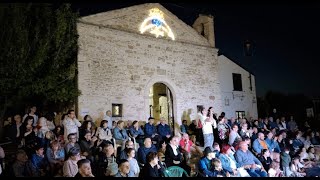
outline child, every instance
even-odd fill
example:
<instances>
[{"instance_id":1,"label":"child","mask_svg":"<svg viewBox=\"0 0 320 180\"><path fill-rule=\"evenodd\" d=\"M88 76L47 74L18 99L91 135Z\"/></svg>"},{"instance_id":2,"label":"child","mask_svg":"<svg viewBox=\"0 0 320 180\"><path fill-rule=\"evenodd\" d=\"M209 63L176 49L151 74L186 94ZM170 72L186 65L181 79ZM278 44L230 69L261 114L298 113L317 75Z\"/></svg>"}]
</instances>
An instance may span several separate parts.
<instances>
[{"instance_id":1,"label":"child","mask_svg":"<svg viewBox=\"0 0 320 180\"><path fill-rule=\"evenodd\" d=\"M230 173L223 170L221 162L219 159L215 158L215 160L214 158L212 162L213 166L213 169L214 177L230 177Z\"/></svg>"},{"instance_id":2,"label":"child","mask_svg":"<svg viewBox=\"0 0 320 180\"><path fill-rule=\"evenodd\" d=\"M283 173L280 169L280 164L277 162L273 161L270 166L269 170L268 171L268 176L271 177L282 177L283 175Z\"/></svg>"},{"instance_id":3,"label":"child","mask_svg":"<svg viewBox=\"0 0 320 180\"><path fill-rule=\"evenodd\" d=\"M295 156L297 157L294 157L291 163L290 169L292 172L291 176L296 177L304 177L306 176L306 172L305 174L304 169L300 168L299 163L299 158L300 160L299 156Z\"/></svg>"}]
</instances>

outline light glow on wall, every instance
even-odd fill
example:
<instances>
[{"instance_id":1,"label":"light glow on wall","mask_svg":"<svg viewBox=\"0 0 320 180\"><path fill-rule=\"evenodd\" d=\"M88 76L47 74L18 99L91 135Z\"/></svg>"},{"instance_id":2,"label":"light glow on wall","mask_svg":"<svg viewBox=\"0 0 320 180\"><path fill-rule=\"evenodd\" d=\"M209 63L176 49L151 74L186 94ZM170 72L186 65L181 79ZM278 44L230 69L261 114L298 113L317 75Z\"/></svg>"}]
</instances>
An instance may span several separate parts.
<instances>
[{"instance_id":1,"label":"light glow on wall","mask_svg":"<svg viewBox=\"0 0 320 180\"><path fill-rule=\"evenodd\" d=\"M162 11L157 8L154 8L149 10L149 15L142 23L140 27L140 33L142 34L146 32L147 31L150 33L155 35L157 39L160 35L162 37L167 36L171 38L173 40L175 40L175 37L171 29L167 24L164 19L164 15Z\"/></svg>"}]
</instances>

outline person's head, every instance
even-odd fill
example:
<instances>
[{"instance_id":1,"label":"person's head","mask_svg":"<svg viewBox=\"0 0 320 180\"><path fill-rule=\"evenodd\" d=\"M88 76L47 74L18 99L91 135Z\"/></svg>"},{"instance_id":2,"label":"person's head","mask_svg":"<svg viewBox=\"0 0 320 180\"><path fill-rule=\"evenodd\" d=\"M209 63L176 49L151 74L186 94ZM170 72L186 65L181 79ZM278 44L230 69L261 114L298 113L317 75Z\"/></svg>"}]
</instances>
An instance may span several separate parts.
<instances>
[{"instance_id":1,"label":"person's head","mask_svg":"<svg viewBox=\"0 0 320 180\"><path fill-rule=\"evenodd\" d=\"M60 149L61 147L61 146L58 140L53 140L50 144L51 147L53 151L56 151Z\"/></svg>"},{"instance_id":2,"label":"person's head","mask_svg":"<svg viewBox=\"0 0 320 180\"><path fill-rule=\"evenodd\" d=\"M17 123L21 123L22 119L21 120L21 115L17 114L14 116L14 121Z\"/></svg>"},{"instance_id":3,"label":"person's head","mask_svg":"<svg viewBox=\"0 0 320 180\"><path fill-rule=\"evenodd\" d=\"M265 133L259 132L258 135L259 140L263 141L265 137L264 134Z\"/></svg>"},{"instance_id":4,"label":"person's head","mask_svg":"<svg viewBox=\"0 0 320 180\"><path fill-rule=\"evenodd\" d=\"M254 125L258 126L259 125L259 121L257 120L255 120L254 123Z\"/></svg>"},{"instance_id":5,"label":"person's head","mask_svg":"<svg viewBox=\"0 0 320 180\"><path fill-rule=\"evenodd\" d=\"M167 144L166 145L166 141L163 140L159 143L161 144L161 148L165 149Z\"/></svg>"},{"instance_id":6,"label":"person's head","mask_svg":"<svg viewBox=\"0 0 320 180\"><path fill-rule=\"evenodd\" d=\"M92 135L90 131L86 130L84 137L87 141L91 141L91 139Z\"/></svg>"},{"instance_id":7,"label":"person's head","mask_svg":"<svg viewBox=\"0 0 320 180\"><path fill-rule=\"evenodd\" d=\"M276 113L277 112L275 108L273 109L273 113Z\"/></svg>"},{"instance_id":8,"label":"person's head","mask_svg":"<svg viewBox=\"0 0 320 180\"><path fill-rule=\"evenodd\" d=\"M166 121L164 117L161 117L160 119L160 123L163 124L165 124Z\"/></svg>"},{"instance_id":9,"label":"person's head","mask_svg":"<svg viewBox=\"0 0 320 180\"><path fill-rule=\"evenodd\" d=\"M183 133L182 139L183 138L185 140L189 140L189 135L187 133Z\"/></svg>"},{"instance_id":10,"label":"person's head","mask_svg":"<svg viewBox=\"0 0 320 180\"><path fill-rule=\"evenodd\" d=\"M36 153L36 154L42 156L44 153L44 147L40 145L38 145L34 148Z\"/></svg>"},{"instance_id":11,"label":"person's head","mask_svg":"<svg viewBox=\"0 0 320 180\"><path fill-rule=\"evenodd\" d=\"M219 143L215 142L213 145L213 149L219 151L220 153L220 147Z\"/></svg>"},{"instance_id":12,"label":"person's head","mask_svg":"<svg viewBox=\"0 0 320 180\"><path fill-rule=\"evenodd\" d=\"M31 125L32 126L34 122L34 117L32 116L28 116L26 117L24 122L26 123L26 127L28 125Z\"/></svg>"},{"instance_id":13,"label":"person's head","mask_svg":"<svg viewBox=\"0 0 320 180\"><path fill-rule=\"evenodd\" d=\"M271 140L273 137L273 133L270 131L269 133L268 131L267 138Z\"/></svg>"},{"instance_id":14,"label":"person's head","mask_svg":"<svg viewBox=\"0 0 320 180\"><path fill-rule=\"evenodd\" d=\"M178 146L179 144L179 137L177 136L172 136L174 137L170 137L169 141L171 145L173 145Z\"/></svg>"},{"instance_id":15,"label":"person's head","mask_svg":"<svg viewBox=\"0 0 320 180\"><path fill-rule=\"evenodd\" d=\"M241 150L246 152L248 150L248 146L247 142L243 141L242 140L239 144L239 147Z\"/></svg>"},{"instance_id":16,"label":"person's head","mask_svg":"<svg viewBox=\"0 0 320 180\"><path fill-rule=\"evenodd\" d=\"M144 146L147 148L150 148L152 146L152 142L150 138L145 138L144 142Z\"/></svg>"},{"instance_id":17,"label":"person's head","mask_svg":"<svg viewBox=\"0 0 320 180\"><path fill-rule=\"evenodd\" d=\"M68 112L68 116L70 119L74 119L75 117L75 111L73 110L69 110Z\"/></svg>"},{"instance_id":18,"label":"person's head","mask_svg":"<svg viewBox=\"0 0 320 180\"><path fill-rule=\"evenodd\" d=\"M243 123L242 125L241 123L241 129L245 130L245 132L248 128L248 124L247 123Z\"/></svg>"},{"instance_id":19,"label":"person's head","mask_svg":"<svg viewBox=\"0 0 320 180\"><path fill-rule=\"evenodd\" d=\"M68 116L68 114L62 114L61 119L62 120L66 120L66 119Z\"/></svg>"},{"instance_id":20,"label":"person's head","mask_svg":"<svg viewBox=\"0 0 320 180\"><path fill-rule=\"evenodd\" d=\"M205 157L206 157L210 160L213 160L211 159L215 158L215 152L210 148L212 147L207 147L205 148L203 153Z\"/></svg>"},{"instance_id":21,"label":"person's head","mask_svg":"<svg viewBox=\"0 0 320 180\"><path fill-rule=\"evenodd\" d=\"M182 123L183 125L187 125L187 120L183 120Z\"/></svg>"},{"instance_id":22,"label":"person's head","mask_svg":"<svg viewBox=\"0 0 320 180\"><path fill-rule=\"evenodd\" d=\"M89 115L85 115L84 117L84 121L93 121L92 117Z\"/></svg>"},{"instance_id":23,"label":"person's head","mask_svg":"<svg viewBox=\"0 0 320 180\"><path fill-rule=\"evenodd\" d=\"M69 141L69 142L76 143L77 139L77 134L75 133L71 133L67 135L69 136L67 137Z\"/></svg>"},{"instance_id":24,"label":"person's head","mask_svg":"<svg viewBox=\"0 0 320 180\"><path fill-rule=\"evenodd\" d=\"M220 160L218 158L214 158L212 162L213 165L215 169L222 169L222 165Z\"/></svg>"},{"instance_id":25,"label":"person's head","mask_svg":"<svg viewBox=\"0 0 320 180\"><path fill-rule=\"evenodd\" d=\"M292 162L295 166L296 165L299 163L300 159L300 157L299 156L295 156L292 160Z\"/></svg>"},{"instance_id":26,"label":"person's head","mask_svg":"<svg viewBox=\"0 0 320 180\"><path fill-rule=\"evenodd\" d=\"M236 132L238 131L238 125L234 124L232 126L232 130Z\"/></svg>"},{"instance_id":27,"label":"person's head","mask_svg":"<svg viewBox=\"0 0 320 180\"><path fill-rule=\"evenodd\" d=\"M152 165L154 165L158 164L159 161L158 156L156 152L149 152L147 155L147 162Z\"/></svg>"},{"instance_id":28,"label":"person's head","mask_svg":"<svg viewBox=\"0 0 320 180\"><path fill-rule=\"evenodd\" d=\"M120 120L117 122L117 126L119 129L123 129L124 125L124 121Z\"/></svg>"},{"instance_id":29,"label":"person's head","mask_svg":"<svg viewBox=\"0 0 320 180\"><path fill-rule=\"evenodd\" d=\"M137 120L133 121L132 125L134 128L138 128L139 126L139 124Z\"/></svg>"},{"instance_id":30,"label":"person's head","mask_svg":"<svg viewBox=\"0 0 320 180\"><path fill-rule=\"evenodd\" d=\"M135 156L135 149L133 148L129 148L126 150L126 154L127 152L128 157L134 158Z\"/></svg>"},{"instance_id":31,"label":"person's head","mask_svg":"<svg viewBox=\"0 0 320 180\"><path fill-rule=\"evenodd\" d=\"M125 148L134 148L134 144L133 141L129 140L127 140L125 144Z\"/></svg>"},{"instance_id":32,"label":"person's head","mask_svg":"<svg viewBox=\"0 0 320 180\"><path fill-rule=\"evenodd\" d=\"M103 128L107 128L108 126L108 121L106 120L102 120L100 123L100 127Z\"/></svg>"},{"instance_id":33,"label":"person's head","mask_svg":"<svg viewBox=\"0 0 320 180\"><path fill-rule=\"evenodd\" d=\"M290 146L289 148L288 146L284 148L284 152L287 154L291 153L290 152Z\"/></svg>"},{"instance_id":34,"label":"person's head","mask_svg":"<svg viewBox=\"0 0 320 180\"><path fill-rule=\"evenodd\" d=\"M307 151L305 147L304 147L300 150L304 153L308 152Z\"/></svg>"},{"instance_id":35,"label":"person's head","mask_svg":"<svg viewBox=\"0 0 320 180\"><path fill-rule=\"evenodd\" d=\"M73 147L69 150L68 155L68 156L71 160L76 161L80 160L80 149L76 148L77 147Z\"/></svg>"},{"instance_id":36,"label":"person's head","mask_svg":"<svg viewBox=\"0 0 320 180\"><path fill-rule=\"evenodd\" d=\"M261 155L266 157L270 157L270 151L267 149L262 149L261 151Z\"/></svg>"},{"instance_id":37,"label":"person's head","mask_svg":"<svg viewBox=\"0 0 320 180\"><path fill-rule=\"evenodd\" d=\"M90 130L93 126L93 125L92 121L84 121L82 125L82 128L86 130Z\"/></svg>"},{"instance_id":38,"label":"person's head","mask_svg":"<svg viewBox=\"0 0 320 180\"><path fill-rule=\"evenodd\" d=\"M197 125L197 121L196 120L192 120L192 123L195 125Z\"/></svg>"},{"instance_id":39,"label":"person's head","mask_svg":"<svg viewBox=\"0 0 320 180\"><path fill-rule=\"evenodd\" d=\"M18 151L17 149L16 156L16 160L24 163L28 161L28 157L25 151L21 149L19 149Z\"/></svg>"},{"instance_id":40,"label":"person's head","mask_svg":"<svg viewBox=\"0 0 320 180\"><path fill-rule=\"evenodd\" d=\"M221 149L221 153L223 154L227 154L227 155L231 153L232 152L231 147L229 144L223 144Z\"/></svg>"},{"instance_id":41,"label":"person's head","mask_svg":"<svg viewBox=\"0 0 320 180\"><path fill-rule=\"evenodd\" d=\"M258 128L257 127L253 127L252 129L255 134L258 133Z\"/></svg>"},{"instance_id":42,"label":"person's head","mask_svg":"<svg viewBox=\"0 0 320 180\"><path fill-rule=\"evenodd\" d=\"M212 113L213 115L213 107L209 107L207 113L207 117L209 117Z\"/></svg>"},{"instance_id":43,"label":"person's head","mask_svg":"<svg viewBox=\"0 0 320 180\"><path fill-rule=\"evenodd\" d=\"M232 124L235 123L236 120L233 116L230 120Z\"/></svg>"},{"instance_id":44,"label":"person's head","mask_svg":"<svg viewBox=\"0 0 320 180\"><path fill-rule=\"evenodd\" d=\"M149 124L153 124L154 122L154 118L153 117L149 117L148 120Z\"/></svg>"},{"instance_id":45,"label":"person's head","mask_svg":"<svg viewBox=\"0 0 320 180\"><path fill-rule=\"evenodd\" d=\"M90 176L92 173L91 169L90 160L86 159L82 159L77 162L78 168L78 170L81 175L87 177L85 176Z\"/></svg>"},{"instance_id":46,"label":"person's head","mask_svg":"<svg viewBox=\"0 0 320 180\"><path fill-rule=\"evenodd\" d=\"M247 143L248 146L252 145L251 144L251 138L247 136L244 138L244 142Z\"/></svg>"},{"instance_id":47,"label":"person's head","mask_svg":"<svg viewBox=\"0 0 320 180\"><path fill-rule=\"evenodd\" d=\"M34 114L36 112L37 108L34 104L33 106L30 107L30 113Z\"/></svg>"},{"instance_id":48,"label":"person's head","mask_svg":"<svg viewBox=\"0 0 320 180\"><path fill-rule=\"evenodd\" d=\"M130 170L130 166L129 161L125 159L121 159L119 162L118 167L119 171L124 174L128 174Z\"/></svg>"},{"instance_id":49,"label":"person's head","mask_svg":"<svg viewBox=\"0 0 320 180\"><path fill-rule=\"evenodd\" d=\"M106 155L107 157L111 157L114 153L115 152L114 148L112 144L106 144L103 149L103 151Z\"/></svg>"},{"instance_id":50,"label":"person's head","mask_svg":"<svg viewBox=\"0 0 320 180\"><path fill-rule=\"evenodd\" d=\"M314 154L315 152L315 151L314 147L309 147L308 149L308 153L310 153Z\"/></svg>"},{"instance_id":51,"label":"person's head","mask_svg":"<svg viewBox=\"0 0 320 180\"><path fill-rule=\"evenodd\" d=\"M294 121L294 120L293 116L290 116L290 121Z\"/></svg>"},{"instance_id":52,"label":"person's head","mask_svg":"<svg viewBox=\"0 0 320 180\"><path fill-rule=\"evenodd\" d=\"M273 122L273 117L269 117L269 122Z\"/></svg>"},{"instance_id":53,"label":"person's head","mask_svg":"<svg viewBox=\"0 0 320 180\"><path fill-rule=\"evenodd\" d=\"M273 162L270 164L270 169L273 168L271 169L278 170L280 167L280 163L275 161L271 161Z\"/></svg>"},{"instance_id":54,"label":"person's head","mask_svg":"<svg viewBox=\"0 0 320 180\"><path fill-rule=\"evenodd\" d=\"M107 112L106 110L106 115L110 117L112 116L112 114L110 110L108 110Z\"/></svg>"},{"instance_id":55,"label":"person's head","mask_svg":"<svg viewBox=\"0 0 320 180\"><path fill-rule=\"evenodd\" d=\"M281 122L285 122L285 117L281 117Z\"/></svg>"}]
</instances>

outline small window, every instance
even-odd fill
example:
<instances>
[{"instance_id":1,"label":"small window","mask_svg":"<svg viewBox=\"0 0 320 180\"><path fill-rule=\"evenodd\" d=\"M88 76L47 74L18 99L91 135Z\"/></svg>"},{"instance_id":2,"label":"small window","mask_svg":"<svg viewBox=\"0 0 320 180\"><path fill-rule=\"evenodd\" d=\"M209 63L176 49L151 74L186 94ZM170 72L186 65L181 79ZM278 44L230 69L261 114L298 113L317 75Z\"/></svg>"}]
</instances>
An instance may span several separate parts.
<instances>
[{"instance_id":1,"label":"small window","mask_svg":"<svg viewBox=\"0 0 320 180\"><path fill-rule=\"evenodd\" d=\"M239 74L233 73L233 81L234 91L242 91L242 83L241 74Z\"/></svg>"},{"instance_id":2,"label":"small window","mask_svg":"<svg viewBox=\"0 0 320 180\"><path fill-rule=\"evenodd\" d=\"M122 104L112 104L112 117L122 117Z\"/></svg>"},{"instance_id":3,"label":"small window","mask_svg":"<svg viewBox=\"0 0 320 180\"><path fill-rule=\"evenodd\" d=\"M245 118L245 111L236 111L236 117L239 119L241 119Z\"/></svg>"}]
</instances>

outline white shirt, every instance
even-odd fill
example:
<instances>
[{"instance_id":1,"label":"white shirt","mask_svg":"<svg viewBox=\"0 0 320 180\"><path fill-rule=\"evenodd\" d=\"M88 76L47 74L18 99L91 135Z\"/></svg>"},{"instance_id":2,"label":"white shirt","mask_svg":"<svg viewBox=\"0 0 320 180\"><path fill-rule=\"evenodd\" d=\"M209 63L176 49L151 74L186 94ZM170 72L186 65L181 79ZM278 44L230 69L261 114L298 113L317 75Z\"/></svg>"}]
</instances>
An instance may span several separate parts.
<instances>
[{"instance_id":1,"label":"white shirt","mask_svg":"<svg viewBox=\"0 0 320 180\"><path fill-rule=\"evenodd\" d=\"M202 127L203 134L209 134L213 133L213 127L212 129L213 122L208 122L204 121L208 118L200 113L198 113L198 117L197 119L201 121L203 128Z\"/></svg>"},{"instance_id":2,"label":"white shirt","mask_svg":"<svg viewBox=\"0 0 320 180\"><path fill-rule=\"evenodd\" d=\"M231 169L237 169L236 164L236 162L232 159L228 156L230 155L227 155L227 156L230 161L230 165Z\"/></svg>"},{"instance_id":3,"label":"white shirt","mask_svg":"<svg viewBox=\"0 0 320 180\"><path fill-rule=\"evenodd\" d=\"M105 115L104 116L103 120L107 120L108 122L108 128L111 129L112 129L112 117Z\"/></svg>"},{"instance_id":4,"label":"white shirt","mask_svg":"<svg viewBox=\"0 0 320 180\"><path fill-rule=\"evenodd\" d=\"M79 138L78 132L78 128L79 126L80 128L81 124L76 118L72 120L68 117L67 119L63 121L64 125L64 136L66 141L68 140L67 138L68 134L73 133L77 133L77 137Z\"/></svg>"}]
</instances>

